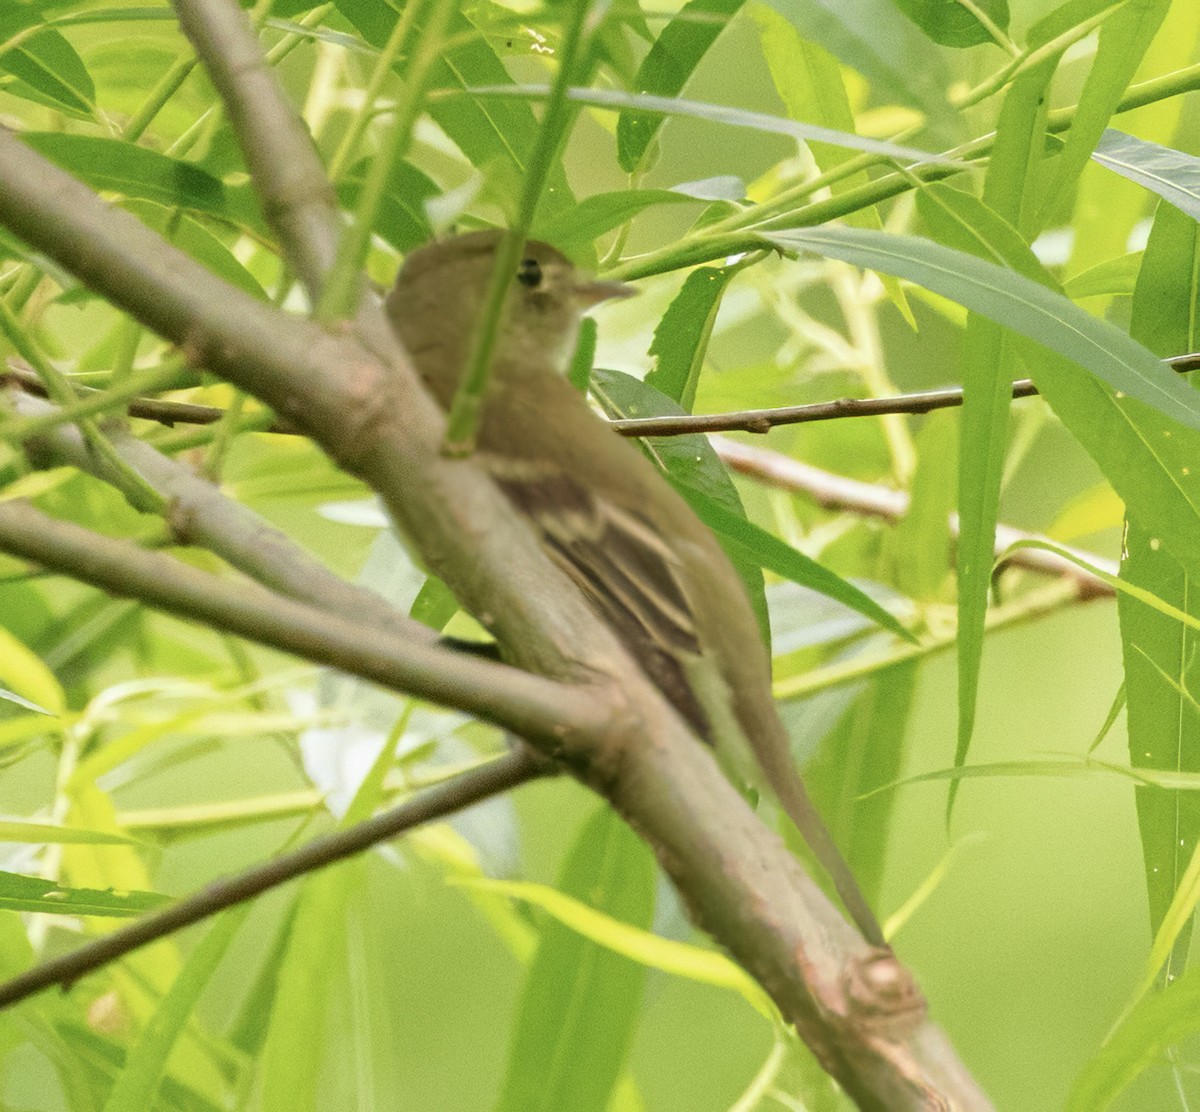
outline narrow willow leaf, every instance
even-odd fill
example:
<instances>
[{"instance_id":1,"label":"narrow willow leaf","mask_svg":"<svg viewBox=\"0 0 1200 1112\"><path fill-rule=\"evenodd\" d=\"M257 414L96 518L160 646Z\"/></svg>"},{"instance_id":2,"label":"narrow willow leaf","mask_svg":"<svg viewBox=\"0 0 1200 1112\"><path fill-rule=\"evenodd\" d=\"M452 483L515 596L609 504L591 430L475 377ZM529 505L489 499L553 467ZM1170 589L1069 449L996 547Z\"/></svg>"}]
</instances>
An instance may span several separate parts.
<instances>
[{"instance_id":1,"label":"narrow willow leaf","mask_svg":"<svg viewBox=\"0 0 1200 1112\"><path fill-rule=\"evenodd\" d=\"M911 642L916 640L898 620L859 588L778 538L722 506L714 500L693 489L681 488L681 492L700 518L716 533L723 545L783 577L833 598L869 618L883 628Z\"/></svg>"},{"instance_id":2,"label":"narrow willow leaf","mask_svg":"<svg viewBox=\"0 0 1200 1112\"><path fill-rule=\"evenodd\" d=\"M5 92L41 103L77 118L92 119L95 114L95 89L90 75L82 60L68 41L57 30L44 28L0 55L0 69L11 74L19 80L6 86ZM0 42L7 37L4 25L0 22Z\"/></svg>"},{"instance_id":3,"label":"narrow willow leaf","mask_svg":"<svg viewBox=\"0 0 1200 1112\"><path fill-rule=\"evenodd\" d=\"M961 357L964 397L961 419L957 496L960 529L955 556L958 584L958 713L954 764L961 766L967 761L975 722L979 677L982 663L996 524L1007 450L1009 412L1016 361L1014 348L997 322L972 313L967 319ZM992 206L997 204L1014 221L1019 221L1029 186L1029 166L1041 150L1044 91L1054 68L1051 62L1021 77L1008 92L1000 116L996 145L985 182L983 199L936 183L918 193L918 211L936 239L945 245L1009 267L1044 285L1055 286L1014 224ZM951 781L946 811L949 820L957 795L958 781Z\"/></svg>"},{"instance_id":4,"label":"narrow willow leaf","mask_svg":"<svg viewBox=\"0 0 1200 1112\"><path fill-rule=\"evenodd\" d=\"M52 133L24 133L21 139L50 160L96 189L222 218L245 227L264 231L256 200L248 187L231 187L192 163L172 158L146 148L103 137Z\"/></svg>"},{"instance_id":5,"label":"narrow willow leaf","mask_svg":"<svg viewBox=\"0 0 1200 1112\"><path fill-rule=\"evenodd\" d=\"M663 29L643 61L634 79L635 92L671 97L680 93L696 67L729 20L742 6L745 0L690 0ZM663 117L640 112L635 108L623 111L617 124L618 160L626 172L634 172L662 126ZM717 17L713 19L694 20L695 15Z\"/></svg>"},{"instance_id":6,"label":"narrow willow leaf","mask_svg":"<svg viewBox=\"0 0 1200 1112\"><path fill-rule=\"evenodd\" d=\"M59 915L113 917L134 917L163 906L169 902L169 897L150 891L95 890L86 888L61 886L47 879L0 871L0 909Z\"/></svg>"},{"instance_id":7,"label":"narrow willow leaf","mask_svg":"<svg viewBox=\"0 0 1200 1112\"><path fill-rule=\"evenodd\" d=\"M773 1016L777 1011L760 986L736 964L722 954L657 936L606 916L550 887L526 882L490 880L477 882L490 890L501 892L540 907L580 934L646 966L666 973L739 993L763 1015Z\"/></svg>"},{"instance_id":8,"label":"narrow willow leaf","mask_svg":"<svg viewBox=\"0 0 1200 1112\"><path fill-rule=\"evenodd\" d=\"M1162 992L1144 997L1111 1034L1097 1054L1088 1062L1075 1081L1066 1105L1066 1112L1103 1112L1132 1081L1147 1069L1161 1062L1169 1047L1200 1031L1200 967L1193 967Z\"/></svg>"},{"instance_id":9,"label":"narrow willow leaf","mask_svg":"<svg viewBox=\"0 0 1200 1112\"><path fill-rule=\"evenodd\" d=\"M826 822L846 856L863 891L874 907L880 904L892 830L892 817L899 798L889 792L866 799L879 787L898 778L905 758L904 741L920 670L916 660L872 676L821 744L815 757L803 766L804 781Z\"/></svg>"},{"instance_id":10,"label":"narrow willow leaf","mask_svg":"<svg viewBox=\"0 0 1200 1112\"><path fill-rule=\"evenodd\" d=\"M476 168L487 171L501 192L518 189L527 156L533 148L539 124L528 103L484 101L463 95L430 97L426 110ZM455 42L434 67L429 81L436 89L460 91L475 85L513 85L507 69L464 9L453 12L446 32ZM394 7L371 0L336 0L336 7L374 48L384 47L398 17ZM545 213L574 203L561 161L552 169L542 201ZM406 58L396 64L402 79Z\"/></svg>"},{"instance_id":11,"label":"narrow willow leaf","mask_svg":"<svg viewBox=\"0 0 1200 1112\"><path fill-rule=\"evenodd\" d=\"M584 199L571 209L559 213L551 220L538 220L533 229L534 236L552 243L568 253L573 245L591 242L627 222L640 213L654 206L697 202L698 198L678 190L662 189L635 189L594 194Z\"/></svg>"},{"instance_id":12,"label":"narrow willow leaf","mask_svg":"<svg viewBox=\"0 0 1200 1112\"><path fill-rule=\"evenodd\" d=\"M229 248L200 223L191 217L163 207L159 204L137 200L127 200L123 206L169 241L232 285L266 301L267 295L261 284L237 259Z\"/></svg>"},{"instance_id":13,"label":"narrow willow leaf","mask_svg":"<svg viewBox=\"0 0 1200 1112\"><path fill-rule=\"evenodd\" d=\"M699 491L736 516L745 519L745 511L736 488L724 465L705 436L696 434L676 437L644 438L639 442L643 451L677 487ZM628 418L684 414L680 406L654 387L620 371L597 368L591 374L591 391L609 418ZM761 565L742 551L726 549L745 586L765 641L769 641L769 623Z\"/></svg>"},{"instance_id":14,"label":"narrow willow leaf","mask_svg":"<svg viewBox=\"0 0 1200 1112\"><path fill-rule=\"evenodd\" d=\"M1064 293L1073 300L1097 296L1132 295L1142 260L1142 252L1137 251L1103 261L1065 280L1063 284Z\"/></svg>"},{"instance_id":15,"label":"narrow willow leaf","mask_svg":"<svg viewBox=\"0 0 1200 1112\"><path fill-rule=\"evenodd\" d=\"M1193 219L1200 220L1200 158L1154 143L1128 135L1110 128L1105 130L1092 156L1097 163L1145 187Z\"/></svg>"},{"instance_id":16,"label":"narrow willow leaf","mask_svg":"<svg viewBox=\"0 0 1200 1112\"><path fill-rule=\"evenodd\" d=\"M690 273L655 329L649 353L655 361L654 368L646 375L645 382L676 402L687 412L691 412L700 371L724 291L737 269L732 267L699 267Z\"/></svg>"},{"instance_id":17,"label":"narrow willow leaf","mask_svg":"<svg viewBox=\"0 0 1200 1112\"><path fill-rule=\"evenodd\" d=\"M52 844L135 844L136 840L127 836L84 828L42 823L12 820L0 820L0 842L8 842L41 845Z\"/></svg>"},{"instance_id":18,"label":"narrow willow leaf","mask_svg":"<svg viewBox=\"0 0 1200 1112\"><path fill-rule=\"evenodd\" d=\"M57 715L66 710L66 696L53 672L40 657L6 629L0 628L0 679L12 690L13 700L30 709L37 710L49 715Z\"/></svg>"},{"instance_id":19,"label":"narrow willow leaf","mask_svg":"<svg viewBox=\"0 0 1200 1112\"><path fill-rule=\"evenodd\" d=\"M911 499L907 510L890 537L888 548L895 573L895 583L905 595L920 600L932 600L937 596L946 580L952 556L950 520L958 487L958 420L956 414L944 411L930 415L917 434L918 465L911 484Z\"/></svg>"},{"instance_id":20,"label":"narrow willow leaf","mask_svg":"<svg viewBox=\"0 0 1200 1112\"><path fill-rule=\"evenodd\" d=\"M1170 7L1170 0L1125 0L1101 26L1096 57L1079 96L1078 106L1063 149L1054 162L1054 177L1044 194L1039 229L1050 226L1069 209L1078 179L1133 78L1139 64Z\"/></svg>"},{"instance_id":21,"label":"narrow willow leaf","mask_svg":"<svg viewBox=\"0 0 1200 1112\"><path fill-rule=\"evenodd\" d=\"M963 167L963 163L953 157L774 115L708 102L643 94L631 94L616 90L574 87L566 94L573 102L604 109L636 108L642 112L664 116L675 115L686 116L720 124L839 146L905 162ZM549 94L549 86L542 84L523 84L512 86L472 86L465 89L465 93L481 98L506 100L517 98L545 99Z\"/></svg>"},{"instance_id":22,"label":"narrow willow leaf","mask_svg":"<svg viewBox=\"0 0 1200 1112\"><path fill-rule=\"evenodd\" d=\"M435 182L409 163L400 160L393 169L383 195L373 231L400 252L408 252L428 241L433 233L425 206L426 201L439 195L441 191ZM337 184L338 199L345 208L354 210L367 176L370 160L364 159L351 167Z\"/></svg>"},{"instance_id":23,"label":"narrow willow leaf","mask_svg":"<svg viewBox=\"0 0 1200 1112\"><path fill-rule=\"evenodd\" d=\"M891 102L919 108L940 125L950 122L944 90L951 81L947 65L931 42L910 23L889 0L767 0L769 5L793 23L799 32L866 78L880 96Z\"/></svg>"},{"instance_id":24,"label":"narrow willow leaf","mask_svg":"<svg viewBox=\"0 0 1200 1112\"><path fill-rule=\"evenodd\" d=\"M979 17L979 13L985 16L996 30L1003 32L1008 27L1009 15L1007 0L981 0L969 6L957 3L947 4L939 0L895 0L896 6L913 20L933 41L945 46L963 48L997 41L995 34Z\"/></svg>"},{"instance_id":25,"label":"narrow willow leaf","mask_svg":"<svg viewBox=\"0 0 1200 1112\"><path fill-rule=\"evenodd\" d=\"M801 36L790 22L766 5L756 5L751 8L752 17L759 28L764 55L774 83L790 117L849 133L857 132L856 121L838 61L823 47ZM836 145L812 141L806 146L821 171L828 171L851 158L849 149ZM885 276L884 281L890 298L914 330L916 325L901 284L891 276ZM881 217L876 206L869 206L849 212L844 219L852 226L881 229ZM830 191L833 196L867 184L870 178L864 170L832 183Z\"/></svg>"},{"instance_id":26,"label":"narrow willow leaf","mask_svg":"<svg viewBox=\"0 0 1200 1112\"><path fill-rule=\"evenodd\" d=\"M104 1112L139 1112L156 1106L155 1099L170 1055L183 1032L201 995L212 979L218 965L253 907L251 902L225 912L210 925L203 939L190 954L171 987L132 1047L104 1106Z\"/></svg>"},{"instance_id":27,"label":"narrow willow leaf","mask_svg":"<svg viewBox=\"0 0 1200 1112\"><path fill-rule=\"evenodd\" d=\"M1187 428L1200 431L1200 397L1141 345L1109 323L1095 319L1067 299L1014 271L914 237L889 235L861 229L824 227L760 233L762 240L786 251L808 251L903 277L969 308L1075 363L1117 391L1119 397L1134 398Z\"/></svg>"},{"instance_id":28,"label":"narrow willow leaf","mask_svg":"<svg viewBox=\"0 0 1200 1112\"><path fill-rule=\"evenodd\" d=\"M1182 772L1200 772L1200 716L1189 710L1189 689L1200 692L1200 635L1121 593L1118 599L1124 661L1129 756L1133 767ZM1131 334L1161 354L1190 350L1198 340L1195 323L1200 301L1196 275L1200 249L1196 223L1168 204L1159 204L1134 296L1130 324ZM1135 794L1152 933L1159 934L1200 837L1200 798L1189 792L1165 792L1139 787ZM1130 513L1123 547L1122 578L1199 617L1196 571L1183 565L1142 527L1136 507ZM1191 933L1190 916L1184 923L1161 971L1166 984L1185 967Z\"/></svg>"},{"instance_id":29,"label":"narrow willow leaf","mask_svg":"<svg viewBox=\"0 0 1200 1112\"><path fill-rule=\"evenodd\" d=\"M552 1112L569 1107L574 1112L604 1112L623 1067L642 1004L646 970L603 939L618 929L647 931L654 916L656 870L650 850L610 808L599 808L583 826L562 868L557 886L547 907L558 919L545 929L528 975L513 1035L498 1112ZM589 937L557 912L562 907L575 906L601 937Z\"/></svg>"}]
</instances>

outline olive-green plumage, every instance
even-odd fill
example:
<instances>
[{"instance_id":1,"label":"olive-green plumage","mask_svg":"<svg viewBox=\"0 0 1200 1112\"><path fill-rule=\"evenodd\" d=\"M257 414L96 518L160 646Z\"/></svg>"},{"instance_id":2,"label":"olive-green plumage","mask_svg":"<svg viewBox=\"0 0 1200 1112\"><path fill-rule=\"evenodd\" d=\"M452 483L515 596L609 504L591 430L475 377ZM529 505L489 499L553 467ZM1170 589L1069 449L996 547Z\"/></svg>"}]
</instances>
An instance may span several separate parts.
<instances>
[{"instance_id":1,"label":"olive-green plumage","mask_svg":"<svg viewBox=\"0 0 1200 1112\"><path fill-rule=\"evenodd\" d=\"M571 578L649 676L700 737L716 744L744 776L753 775L742 752L749 749L765 780L831 877L861 931L874 944L883 945L882 932L794 770L786 733L771 694L770 660L742 581L714 537L650 461L635 446L611 432L562 373L574 345L582 311L598 301L630 291L615 284L589 280L554 248L530 241L513 281L496 347L477 440L477 456L515 507L532 522L547 553ZM449 407L470 353L474 328L488 289L499 233L481 232L446 239L409 256L387 301L389 317L429 388L443 407Z\"/></svg>"}]
</instances>

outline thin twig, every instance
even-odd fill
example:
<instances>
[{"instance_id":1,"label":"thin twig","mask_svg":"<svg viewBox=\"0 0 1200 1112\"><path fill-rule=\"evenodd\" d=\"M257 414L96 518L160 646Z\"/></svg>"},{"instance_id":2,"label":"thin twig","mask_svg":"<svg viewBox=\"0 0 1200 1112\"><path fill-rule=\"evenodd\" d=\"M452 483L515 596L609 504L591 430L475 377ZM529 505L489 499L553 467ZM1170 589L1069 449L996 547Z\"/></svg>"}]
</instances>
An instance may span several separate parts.
<instances>
[{"instance_id":1,"label":"thin twig","mask_svg":"<svg viewBox=\"0 0 1200 1112\"><path fill-rule=\"evenodd\" d=\"M846 398L805 405L742 411L710 415L683 415L615 420L610 423L614 430L625 436L667 436L697 433L739 431L766 434L772 427L846 418L880 416L892 414L924 414L938 409L958 407L963 404L963 390L960 386L943 389L878 398L852 399ZM1200 369L1200 353L1190 353L1163 360L1180 374ZM1012 382L1013 399L1037 395L1039 391L1031 378Z\"/></svg>"},{"instance_id":2,"label":"thin twig","mask_svg":"<svg viewBox=\"0 0 1200 1112\"><path fill-rule=\"evenodd\" d=\"M904 491L863 482L829 472L772 450L713 436L711 443L723 461L734 470L776 487L803 494L824 508L874 517L894 524L907 512L911 497ZM1088 599L1112 596L1114 592L1110 585L1063 557L1042 549L1019 549L1006 558L1006 564L1064 578L1075 583L1079 598ZM995 553L1000 556L1017 541L1048 538L997 523L995 534ZM1116 575L1119 571L1112 562L1097 554L1072 549L1082 558ZM959 534L959 519L956 513L950 516L950 533L956 540Z\"/></svg>"},{"instance_id":3,"label":"thin twig","mask_svg":"<svg viewBox=\"0 0 1200 1112\"><path fill-rule=\"evenodd\" d=\"M299 877L345 859L408 830L462 810L553 771L553 767L522 747L462 774L360 824L317 839L299 849L213 883L159 912L151 913L129 925L36 966L0 984L0 1008L5 1008L56 984L68 988L77 980L141 947Z\"/></svg>"},{"instance_id":4,"label":"thin twig","mask_svg":"<svg viewBox=\"0 0 1200 1112\"><path fill-rule=\"evenodd\" d=\"M795 406L736 411L707 415L681 415L610 420L610 425L615 432L627 437L668 436L737 431L764 434L775 427L847 418L883 416L893 414L919 415L945 408L960 407L963 403L963 390L960 386L877 398L852 399L846 398ZM172 426L176 424L210 424L219 421L227 412L222 408L151 398L131 400L127 408L128 414ZM11 359L8 380L39 396L46 396L38 378ZM1200 353L1188 353L1163 360L1175 370L1184 374L1200 368ZM1039 391L1030 378L1012 382L1012 397L1016 399L1038 395ZM277 420L261 431L292 435L300 430L285 420ZM89 395L92 391L79 388L80 395Z\"/></svg>"}]
</instances>

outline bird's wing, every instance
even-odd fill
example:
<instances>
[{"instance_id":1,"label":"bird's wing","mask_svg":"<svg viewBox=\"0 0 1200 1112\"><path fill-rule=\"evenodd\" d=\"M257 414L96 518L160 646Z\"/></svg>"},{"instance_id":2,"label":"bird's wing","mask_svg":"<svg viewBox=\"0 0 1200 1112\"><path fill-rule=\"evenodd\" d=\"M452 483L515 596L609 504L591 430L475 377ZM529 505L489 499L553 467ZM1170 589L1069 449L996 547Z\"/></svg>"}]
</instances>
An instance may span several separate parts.
<instances>
[{"instance_id":1,"label":"bird's wing","mask_svg":"<svg viewBox=\"0 0 1200 1112\"><path fill-rule=\"evenodd\" d=\"M594 495L584 484L560 470L529 460L491 459L489 471L513 506L532 524L549 556L564 570L680 714L707 740L710 727L685 672L684 659L701 655L694 618L677 573L678 560L651 521L636 512Z\"/></svg>"}]
</instances>

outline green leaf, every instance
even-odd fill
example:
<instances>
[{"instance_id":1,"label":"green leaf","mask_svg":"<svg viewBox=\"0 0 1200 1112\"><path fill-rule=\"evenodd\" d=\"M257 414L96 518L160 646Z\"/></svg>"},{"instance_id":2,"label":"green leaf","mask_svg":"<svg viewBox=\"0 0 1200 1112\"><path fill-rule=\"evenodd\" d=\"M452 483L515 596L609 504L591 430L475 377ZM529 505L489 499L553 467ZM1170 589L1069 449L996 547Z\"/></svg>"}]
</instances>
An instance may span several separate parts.
<instances>
[{"instance_id":1,"label":"green leaf","mask_svg":"<svg viewBox=\"0 0 1200 1112\"><path fill-rule=\"evenodd\" d=\"M557 246L569 255L574 245L589 243L625 223L652 206L686 203L696 204L699 199L680 191L665 189L634 189L593 194L569 209L557 213L553 219L543 220L540 215L533 229L533 235Z\"/></svg>"},{"instance_id":2,"label":"green leaf","mask_svg":"<svg viewBox=\"0 0 1200 1112\"><path fill-rule=\"evenodd\" d=\"M766 637L766 608L760 569L764 568L843 603L908 641L913 638L896 619L861 590L746 519L744 509L723 464L703 434L689 436L644 438L643 449L660 467L705 524L713 530L746 584ZM678 414L682 411L656 390L621 372L597 368L593 375L593 391L610 418Z\"/></svg>"},{"instance_id":3,"label":"green leaf","mask_svg":"<svg viewBox=\"0 0 1200 1112\"><path fill-rule=\"evenodd\" d=\"M0 69L12 74L19 81L7 85L5 91L49 106L77 118L92 119L95 114L95 88L85 65L69 42L57 30L44 28L0 54ZM13 35L11 19L0 18L0 44ZM28 17L18 14L17 19L24 23Z\"/></svg>"},{"instance_id":4,"label":"green leaf","mask_svg":"<svg viewBox=\"0 0 1200 1112\"><path fill-rule=\"evenodd\" d=\"M955 550L958 579L958 714L955 765L966 764L974 726L998 511L1008 437L1008 418L1016 354L998 324L974 314L967 321L962 354L964 394L958 476L959 539ZM918 208L926 225L941 243L1010 267L1041 284L1054 285L1017 229L987 203L971 195L937 183L917 193ZM1044 83L1054 69L1050 63L1020 78L1004 100L996 147L985 184L985 195L1019 221L1029 180L1026 172L1032 153L1039 151ZM953 781L947 797L947 818L954 806L959 784Z\"/></svg>"},{"instance_id":5,"label":"green leaf","mask_svg":"<svg viewBox=\"0 0 1200 1112\"><path fill-rule=\"evenodd\" d=\"M677 484L677 488L700 518L712 529L727 549L784 578L810 588L838 601L870 619L883 628L909 641L915 640L897 619L857 587L776 537L748 521L700 491Z\"/></svg>"},{"instance_id":6,"label":"green leaf","mask_svg":"<svg viewBox=\"0 0 1200 1112\"><path fill-rule=\"evenodd\" d=\"M1162 1061L1167 1050L1200 1029L1200 967L1193 967L1161 992L1145 996L1122 1021L1080 1073L1071 1089L1065 1112L1104 1112L1118 1095L1143 1072Z\"/></svg>"},{"instance_id":7,"label":"green leaf","mask_svg":"<svg viewBox=\"0 0 1200 1112\"><path fill-rule=\"evenodd\" d=\"M167 240L232 285L265 301L268 295L259 282L237 259L229 248L201 224L191 217L155 203L131 199L126 201L124 207L148 226L162 234Z\"/></svg>"},{"instance_id":8,"label":"green leaf","mask_svg":"<svg viewBox=\"0 0 1200 1112\"><path fill-rule=\"evenodd\" d=\"M1079 96L1078 106L1062 152L1055 158L1053 180L1045 184L1038 228L1050 226L1071 205L1078 179L1133 78L1138 66L1170 7L1170 0L1126 0L1101 26L1096 57Z\"/></svg>"},{"instance_id":9,"label":"green leaf","mask_svg":"<svg viewBox=\"0 0 1200 1112\"><path fill-rule=\"evenodd\" d=\"M1063 292L1073 300L1096 296L1129 295L1133 293L1142 260L1142 251L1137 251L1103 261L1065 280L1063 284Z\"/></svg>"},{"instance_id":10,"label":"green leaf","mask_svg":"<svg viewBox=\"0 0 1200 1112\"><path fill-rule=\"evenodd\" d=\"M736 265L725 267L700 267L689 273L680 291L672 301L655 330L649 352L656 365L646 376L645 382L676 402L687 412L692 411L698 379L721 300L729 282L740 268Z\"/></svg>"},{"instance_id":11,"label":"green leaf","mask_svg":"<svg viewBox=\"0 0 1200 1112\"><path fill-rule=\"evenodd\" d=\"M761 112L708 102L646 94L632 94L610 89L573 87L567 95L572 102L602 109L636 108L640 112L662 116L681 115L726 125L838 146L905 162L930 163L965 168L965 164L950 155L941 155L917 148ZM516 98L545 99L550 88L543 84L523 84L510 86L470 86L465 91L481 98L504 100Z\"/></svg>"},{"instance_id":12,"label":"green leaf","mask_svg":"<svg viewBox=\"0 0 1200 1112\"><path fill-rule=\"evenodd\" d=\"M398 161L385 188L374 229L375 233L402 253L408 252L429 240L434 234L423 202L440 194L441 190L429 177L408 162ZM350 168L336 187L339 200L346 209L354 209L367 176L370 160L363 159Z\"/></svg>"},{"instance_id":13,"label":"green leaf","mask_svg":"<svg viewBox=\"0 0 1200 1112\"><path fill-rule=\"evenodd\" d=\"M430 98L425 109L474 166L490 173L500 191L515 190L525 170L525 161L535 144L539 123L528 104L516 101L484 101L466 96ZM429 87L457 91L473 85L513 85L508 71L465 10L452 13L447 29L448 36L457 44L447 51L430 73ZM394 7L374 0L335 0L338 9L374 48L384 47L398 16ZM549 176L542 200L543 210L547 215L574 202L563 166L559 160ZM397 62L397 71L403 79L407 58ZM481 18L482 29L486 30L486 19Z\"/></svg>"},{"instance_id":14,"label":"green leaf","mask_svg":"<svg viewBox=\"0 0 1200 1112\"><path fill-rule=\"evenodd\" d=\"M934 41L945 46L960 48L995 42L995 35L979 18L974 8L984 15L999 31L1007 29L1009 18L1007 0L977 0L971 8L952 0L895 0L896 6L907 15Z\"/></svg>"},{"instance_id":15,"label":"green leaf","mask_svg":"<svg viewBox=\"0 0 1200 1112\"><path fill-rule=\"evenodd\" d=\"M247 228L264 230L254 195L248 187L231 187L191 163L172 158L146 148L103 137L52 133L24 133L22 139L49 160L78 177L93 188L221 218Z\"/></svg>"},{"instance_id":16,"label":"green leaf","mask_svg":"<svg viewBox=\"0 0 1200 1112\"><path fill-rule=\"evenodd\" d=\"M11 690L11 700L29 709L36 710L48 715L57 715L66 711L66 695L53 672L40 657L6 629L0 627L0 678Z\"/></svg>"},{"instance_id":17,"label":"green leaf","mask_svg":"<svg viewBox=\"0 0 1200 1112\"><path fill-rule=\"evenodd\" d=\"M825 227L761 233L762 240L786 251L809 251L908 279L967 307L1079 365L1123 396L1138 401L1187 428L1200 431L1200 397L1147 350L1111 324L1096 319L1060 295L1014 271L920 239L849 228Z\"/></svg>"},{"instance_id":18,"label":"green leaf","mask_svg":"<svg viewBox=\"0 0 1200 1112\"><path fill-rule=\"evenodd\" d=\"M911 485L911 500L907 510L892 533L890 549L895 570L895 584L909 597L925 601L935 598L946 580L951 557L950 515L954 506L957 489L958 417L951 412L942 411L930 415L918 433L916 440L918 463Z\"/></svg>"},{"instance_id":19,"label":"green leaf","mask_svg":"<svg viewBox=\"0 0 1200 1112\"><path fill-rule=\"evenodd\" d=\"M0 871L0 909L60 915L133 918L170 902L168 897L155 892L100 890L62 886L43 878Z\"/></svg>"},{"instance_id":20,"label":"green leaf","mask_svg":"<svg viewBox=\"0 0 1200 1112\"><path fill-rule=\"evenodd\" d=\"M1200 772L1200 716L1188 702L1187 693L1200 691L1200 635L1120 593L1118 601L1124 659L1130 763L1133 767L1182 772ZM1195 321L1200 302L1197 274L1200 251L1196 223L1169 205L1159 205L1132 303L1131 334L1161 354L1192 349L1198 339ZM1135 791L1152 933L1159 933L1200 835L1200 798L1189 792L1154 790L1140 785ZM1200 618L1200 599L1194 589L1195 570L1184 566L1142 527L1135 509L1127 522L1121 577ZM1163 969L1164 982L1175 978L1186 964L1192 922L1188 917Z\"/></svg>"},{"instance_id":21,"label":"green leaf","mask_svg":"<svg viewBox=\"0 0 1200 1112\"><path fill-rule=\"evenodd\" d=\"M891 839L893 813L900 799L896 793L871 794L900 775L905 756L904 738L921 669L915 660L870 676L862 691L856 695L827 737L822 738L815 757L803 766L803 779L871 905L879 907Z\"/></svg>"},{"instance_id":22,"label":"green leaf","mask_svg":"<svg viewBox=\"0 0 1200 1112\"><path fill-rule=\"evenodd\" d=\"M1105 130L1092 156L1097 163L1143 186L1167 201L1194 220L1200 220L1200 159L1173 149L1128 135L1110 128Z\"/></svg>"},{"instance_id":23,"label":"green leaf","mask_svg":"<svg viewBox=\"0 0 1200 1112\"><path fill-rule=\"evenodd\" d=\"M867 79L882 100L919 108L940 125L950 122L944 90L950 82L946 64L931 43L887 0L766 0L770 6L790 21L804 37L814 42Z\"/></svg>"},{"instance_id":24,"label":"green leaf","mask_svg":"<svg viewBox=\"0 0 1200 1112\"><path fill-rule=\"evenodd\" d=\"M842 69L835 58L822 47L800 36L792 24L772 9L760 4L752 7L751 15L759 27L763 50L775 86L791 118L806 121L848 133L856 133L856 120L845 86ZM831 170L851 157L850 149L840 145L811 141L806 145L821 171ZM900 283L889 275L883 279L890 298L915 331L916 325ZM848 212L845 219L851 226L882 228L880 213L875 205ZM833 196L868 184L870 179L864 170L833 182L829 190Z\"/></svg>"},{"instance_id":25,"label":"green leaf","mask_svg":"<svg viewBox=\"0 0 1200 1112\"><path fill-rule=\"evenodd\" d=\"M644 966L579 932L560 918L546 927L530 968L513 1035L498 1112L554 1112L568 1108L575 1112L605 1112L614 1085L621 1073L641 1009L645 978ZM545 890L556 912L576 901L586 901L586 913L602 937L623 928L650 928L655 900L656 868L648 848L610 808L602 807L584 824L564 864L555 890Z\"/></svg>"},{"instance_id":26,"label":"green leaf","mask_svg":"<svg viewBox=\"0 0 1200 1112\"><path fill-rule=\"evenodd\" d=\"M0 820L0 842L8 842L39 845L60 844L135 844L135 839L121 835L83 828L44 823L10 820Z\"/></svg>"},{"instance_id":27,"label":"green leaf","mask_svg":"<svg viewBox=\"0 0 1200 1112\"><path fill-rule=\"evenodd\" d=\"M104 1106L104 1112L139 1112L157 1106L155 1100L170 1054L179 1040L201 995L212 979L217 967L254 905L246 903L224 913L210 925L203 939L189 955L183 967L128 1053L125 1062Z\"/></svg>"},{"instance_id":28,"label":"green leaf","mask_svg":"<svg viewBox=\"0 0 1200 1112\"><path fill-rule=\"evenodd\" d=\"M633 82L636 92L672 98L680 93L704 55L724 28L724 24L740 10L744 0L690 0L663 29L643 61ZM630 109L622 112L617 125L618 160L625 170L632 173L639 165L662 126L663 117ZM697 20L696 15L711 18Z\"/></svg>"}]
</instances>

